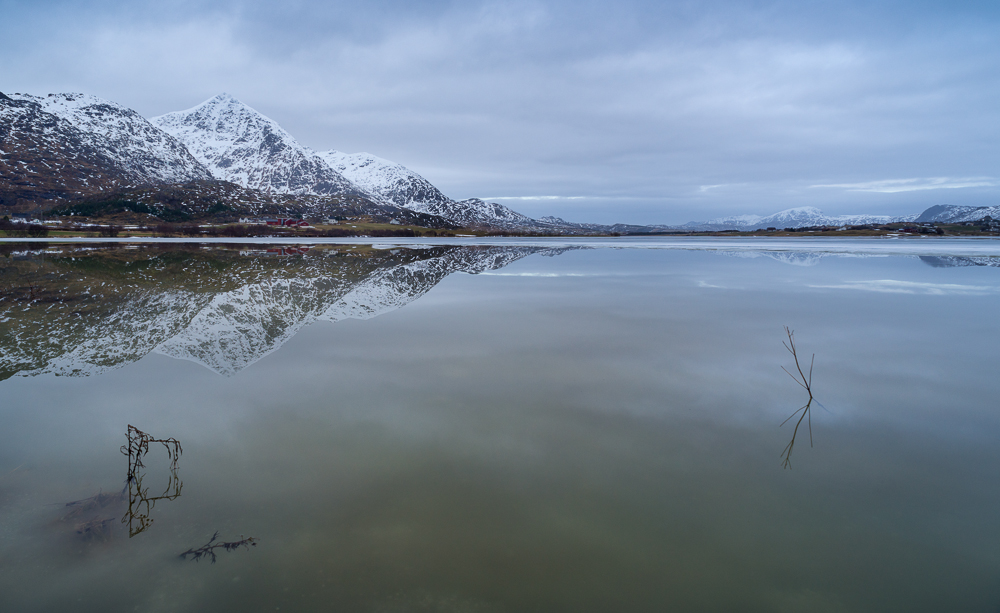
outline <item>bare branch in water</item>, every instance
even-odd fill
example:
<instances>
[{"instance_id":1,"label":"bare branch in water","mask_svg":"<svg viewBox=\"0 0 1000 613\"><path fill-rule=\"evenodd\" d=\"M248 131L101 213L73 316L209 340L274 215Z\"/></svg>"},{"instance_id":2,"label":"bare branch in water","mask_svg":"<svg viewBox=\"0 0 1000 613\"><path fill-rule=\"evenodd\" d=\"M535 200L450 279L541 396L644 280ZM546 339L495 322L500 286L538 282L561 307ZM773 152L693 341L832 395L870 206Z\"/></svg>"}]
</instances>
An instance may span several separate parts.
<instances>
[{"instance_id":1,"label":"bare branch in water","mask_svg":"<svg viewBox=\"0 0 1000 613\"><path fill-rule=\"evenodd\" d=\"M784 468L791 468L790 459L796 439L798 430L804 419L807 423L810 440L810 446L814 446L811 427L811 405L814 401L811 385L815 354L812 355L807 376L801 367L794 340L794 332L787 325L784 328L788 339L787 343L783 341L785 347L793 357L798 377L782 366L782 368L793 380L807 391L808 395L807 403L795 411L783 422L781 426L798 415L792 437L790 441L781 454Z\"/></svg>"},{"instance_id":2,"label":"bare branch in water","mask_svg":"<svg viewBox=\"0 0 1000 613\"><path fill-rule=\"evenodd\" d=\"M122 517L122 523L128 523L130 538L148 529L153 520L149 515L157 500L173 500L181 495L182 483L177 474L178 461L183 449L176 438L156 439L131 425L128 425L127 437L129 442L121 447L121 452L128 456L127 490L129 506L126 515ZM146 474L139 474L139 469L144 467L142 459L149 451L149 443L160 443L165 447L170 461L169 471L170 475L166 489L160 496L152 497L148 495L148 487L144 488L142 482Z\"/></svg>"},{"instance_id":3,"label":"bare branch in water","mask_svg":"<svg viewBox=\"0 0 1000 613\"><path fill-rule=\"evenodd\" d=\"M210 558L212 564L216 563L216 556L215 549L221 548L227 551L233 551L242 547L248 548L256 546L258 538L250 537L244 538L242 534L240 540L231 542L221 542L215 543L219 532L217 530L205 545L196 549L190 549L178 555L184 560L190 555L194 561L199 561L202 557Z\"/></svg>"},{"instance_id":4,"label":"bare branch in water","mask_svg":"<svg viewBox=\"0 0 1000 613\"><path fill-rule=\"evenodd\" d=\"M162 443L167 451L168 457L171 461L171 470L176 470L179 457L183 451L178 440L174 438L162 439L155 439L150 435L129 424L127 434L128 444L121 447L121 452L129 457L129 467L128 474L130 478L135 476L138 469L144 467L142 457L149 452L150 443Z\"/></svg>"}]
</instances>

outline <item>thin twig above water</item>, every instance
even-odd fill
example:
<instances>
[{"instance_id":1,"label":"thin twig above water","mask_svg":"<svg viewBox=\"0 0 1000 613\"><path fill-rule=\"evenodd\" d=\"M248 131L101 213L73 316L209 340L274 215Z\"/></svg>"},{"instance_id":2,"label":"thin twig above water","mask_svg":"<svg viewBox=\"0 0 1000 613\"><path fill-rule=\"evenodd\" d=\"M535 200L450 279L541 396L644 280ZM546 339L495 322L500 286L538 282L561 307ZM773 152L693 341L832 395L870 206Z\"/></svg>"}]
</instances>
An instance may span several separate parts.
<instances>
[{"instance_id":1,"label":"thin twig above water","mask_svg":"<svg viewBox=\"0 0 1000 613\"><path fill-rule=\"evenodd\" d=\"M797 375L791 372L782 365L782 369L798 384L805 389L808 394L808 402L791 414L781 425L782 426L797 415L799 416L794 428L792 438L782 453L784 468L791 468L790 459L794 446L799 428L803 421L806 420L810 439L810 447L814 446L811 427L811 406L814 400L811 388L813 367L816 354L812 354L809 366L808 375L803 371L798 357L794 339L794 331L785 325L785 331L788 338L787 342L783 341L785 347L793 357Z\"/></svg>"}]
</instances>

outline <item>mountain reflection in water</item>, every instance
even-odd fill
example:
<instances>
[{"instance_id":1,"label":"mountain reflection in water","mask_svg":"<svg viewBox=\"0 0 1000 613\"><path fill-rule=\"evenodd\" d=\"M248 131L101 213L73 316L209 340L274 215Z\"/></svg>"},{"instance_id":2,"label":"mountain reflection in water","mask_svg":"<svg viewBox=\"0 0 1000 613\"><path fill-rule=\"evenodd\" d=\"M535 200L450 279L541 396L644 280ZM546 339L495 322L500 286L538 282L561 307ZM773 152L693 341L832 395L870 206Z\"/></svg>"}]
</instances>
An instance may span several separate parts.
<instances>
[{"instance_id":1,"label":"mountain reflection in water","mask_svg":"<svg viewBox=\"0 0 1000 613\"><path fill-rule=\"evenodd\" d=\"M89 376L127 365L152 352L198 363L226 377L234 375L281 346L303 327L315 321L370 318L399 308L418 298L454 272L477 273L499 269L530 254L557 255L563 249L517 246L440 246L417 249L376 249L361 246L279 247L126 246L111 244L87 247L60 246L42 250L7 253L7 261L0 268L0 379L45 374Z\"/></svg>"}]
</instances>

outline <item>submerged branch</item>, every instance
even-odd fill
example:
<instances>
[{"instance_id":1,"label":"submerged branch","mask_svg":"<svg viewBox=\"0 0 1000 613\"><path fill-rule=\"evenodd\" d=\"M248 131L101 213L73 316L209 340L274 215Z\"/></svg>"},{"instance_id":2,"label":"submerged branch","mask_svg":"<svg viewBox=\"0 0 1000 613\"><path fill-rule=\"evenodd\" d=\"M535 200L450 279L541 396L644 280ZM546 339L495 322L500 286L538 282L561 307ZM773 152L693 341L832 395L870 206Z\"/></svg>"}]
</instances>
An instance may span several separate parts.
<instances>
[{"instance_id":1,"label":"submerged branch","mask_svg":"<svg viewBox=\"0 0 1000 613\"><path fill-rule=\"evenodd\" d=\"M186 560L189 555L195 561L199 561L202 557L210 558L212 564L216 563L216 556L215 549L221 548L227 551L233 551L243 547L247 548L256 546L258 538L250 537L244 537L241 534L241 540L230 542L215 542L219 533L217 530L208 542L204 545L196 549L192 548L180 554L179 557Z\"/></svg>"}]
</instances>

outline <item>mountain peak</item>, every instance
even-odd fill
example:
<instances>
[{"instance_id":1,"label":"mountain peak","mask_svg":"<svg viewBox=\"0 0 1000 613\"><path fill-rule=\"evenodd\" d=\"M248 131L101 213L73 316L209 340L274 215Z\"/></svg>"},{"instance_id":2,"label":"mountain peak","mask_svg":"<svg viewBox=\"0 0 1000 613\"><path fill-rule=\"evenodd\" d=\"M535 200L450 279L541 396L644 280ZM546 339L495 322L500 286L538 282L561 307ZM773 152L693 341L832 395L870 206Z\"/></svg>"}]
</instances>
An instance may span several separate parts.
<instances>
[{"instance_id":1,"label":"mountain peak","mask_svg":"<svg viewBox=\"0 0 1000 613\"><path fill-rule=\"evenodd\" d=\"M259 113L232 95L226 92L223 92L208 99L186 112L195 111L193 110L206 107L213 108L234 108L245 109L255 114Z\"/></svg>"},{"instance_id":2,"label":"mountain peak","mask_svg":"<svg viewBox=\"0 0 1000 613\"><path fill-rule=\"evenodd\" d=\"M819 208L808 206L801 207L795 207L783 210L775 215L809 215L822 216L823 212Z\"/></svg>"},{"instance_id":3,"label":"mountain peak","mask_svg":"<svg viewBox=\"0 0 1000 613\"><path fill-rule=\"evenodd\" d=\"M154 117L150 121L161 129L183 142L192 154L210 170L215 177L246 187L281 193L327 195L341 194L362 195L357 188L316 156L311 150L301 145L274 121L227 93L222 93L190 109Z\"/></svg>"}]
</instances>

